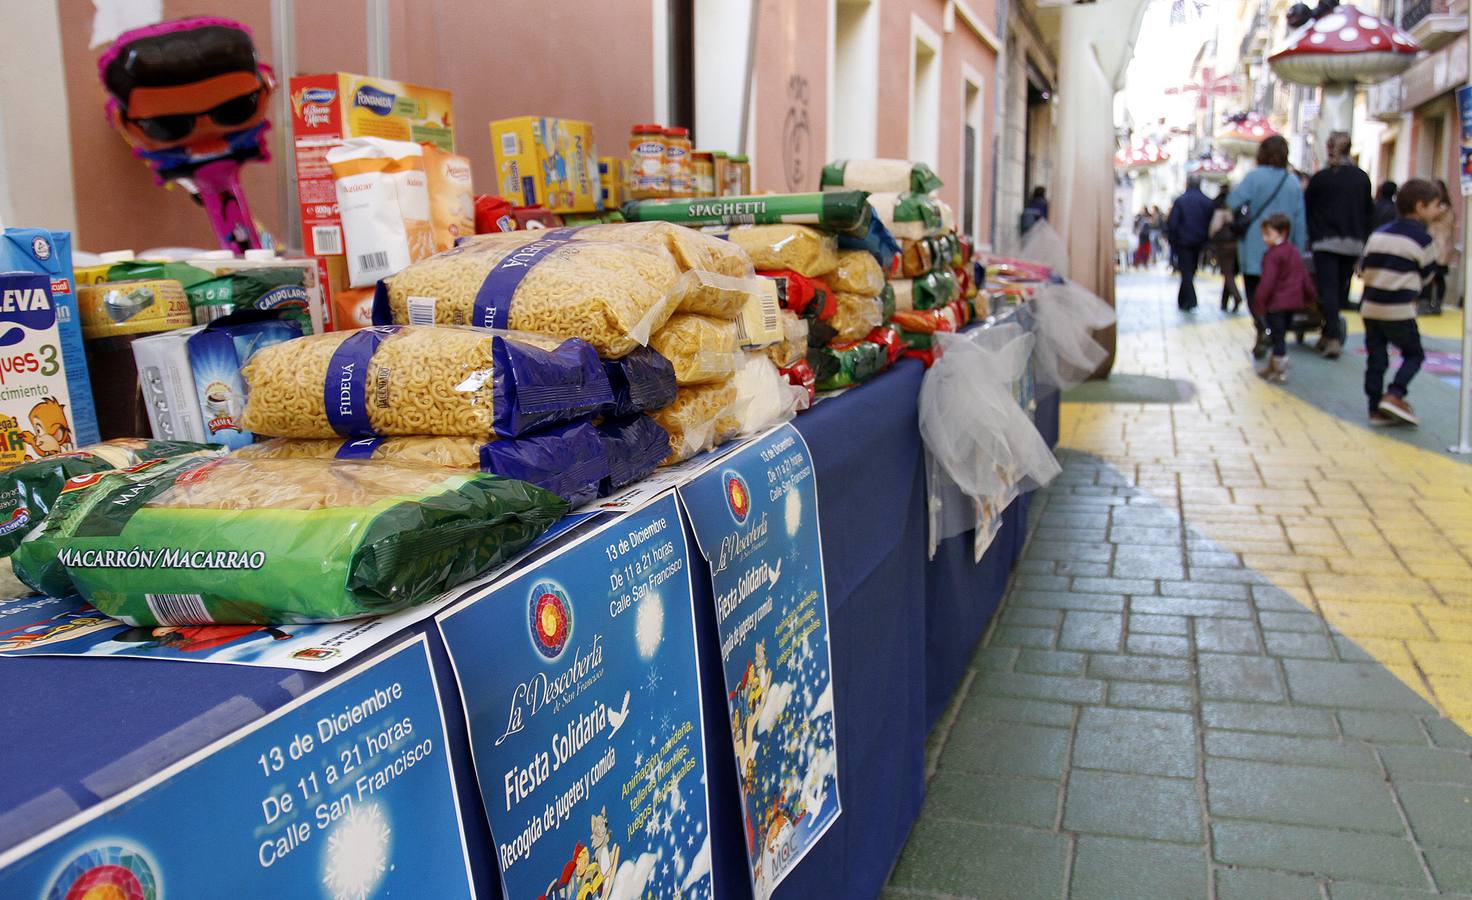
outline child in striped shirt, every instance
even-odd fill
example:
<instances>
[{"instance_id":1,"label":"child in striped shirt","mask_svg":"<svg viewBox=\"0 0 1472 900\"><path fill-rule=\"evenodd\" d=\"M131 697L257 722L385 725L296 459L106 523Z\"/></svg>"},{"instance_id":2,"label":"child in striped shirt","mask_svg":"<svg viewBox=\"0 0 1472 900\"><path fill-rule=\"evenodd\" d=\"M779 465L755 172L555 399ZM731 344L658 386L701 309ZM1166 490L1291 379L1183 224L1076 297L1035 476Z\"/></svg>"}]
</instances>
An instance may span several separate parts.
<instances>
[{"instance_id":1,"label":"child in striped shirt","mask_svg":"<svg viewBox=\"0 0 1472 900\"><path fill-rule=\"evenodd\" d=\"M1440 192L1429 181L1414 178L1402 185L1395 199L1399 218L1378 228L1369 238L1359 266L1364 285L1360 312L1364 323L1367 358L1364 388L1368 400L1370 425L1380 426L1420 423L1406 398L1410 382L1420 368L1425 357L1416 320L1417 300L1425 283L1431 278L1436 263L1432 239L1425 225L1437 215ZM1388 347L1394 345L1403 358L1387 391L1383 380L1389 366Z\"/></svg>"}]
</instances>

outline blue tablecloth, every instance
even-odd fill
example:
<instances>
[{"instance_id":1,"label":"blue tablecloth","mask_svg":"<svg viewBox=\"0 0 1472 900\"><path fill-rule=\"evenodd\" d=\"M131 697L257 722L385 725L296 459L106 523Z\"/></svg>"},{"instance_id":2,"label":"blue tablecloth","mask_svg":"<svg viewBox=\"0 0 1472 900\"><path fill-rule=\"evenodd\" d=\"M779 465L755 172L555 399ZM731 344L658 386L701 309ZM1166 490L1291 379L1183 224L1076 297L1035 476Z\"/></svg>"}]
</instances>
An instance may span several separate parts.
<instances>
[{"instance_id":1,"label":"blue tablecloth","mask_svg":"<svg viewBox=\"0 0 1472 900\"><path fill-rule=\"evenodd\" d=\"M1014 503L982 566L971 565L969 536L951 539L932 562L926 559L922 449L915 421L922 367L908 359L872 382L825 402L795 420L815 459L829 602L843 817L778 891L779 896L876 896L924 799L924 741L930 724L954 688L998 600L1021 542L1025 500ZM6 778L0 779L0 848L9 847L132 785L268 713L318 684L353 671L352 662L327 675L240 666L136 660L31 657L0 659L0 680L7 692ZM740 896L748 890L733 758L719 738L727 733L719 674L704 678L710 758L707 762L713 821L713 869L721 896ZM488 897L500 894L493 847L475 784L457 691L441 690L452 758L478 888ZM702 639L702 671L719 673L708 573L698 559L692 571ZM449 664L433 624L424 624L441 688L454 684ZM1039 425L1050 442L1056 437L1057 396L1039 404Z\"/></svg>"}]
</instances>

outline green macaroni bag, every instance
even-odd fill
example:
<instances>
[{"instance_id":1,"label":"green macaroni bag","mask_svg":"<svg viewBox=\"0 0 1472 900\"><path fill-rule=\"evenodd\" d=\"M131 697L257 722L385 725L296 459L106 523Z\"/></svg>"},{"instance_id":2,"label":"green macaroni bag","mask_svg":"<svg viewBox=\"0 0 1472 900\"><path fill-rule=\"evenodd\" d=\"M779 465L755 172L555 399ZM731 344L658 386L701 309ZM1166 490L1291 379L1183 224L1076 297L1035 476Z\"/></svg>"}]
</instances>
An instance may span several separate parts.
<instances>
[{"instance_id":1,"label":"green macaroni bag","mask_svg":"<svg viewBox=\"0 0 1472 900\"><path fill-rule=\"evenodd\" d=\"M0 473L0 557L10 556L29 533L36 529L52 507L68 479L78 476L130 467L147 461L194 453L219 453L220 448L201 443L123 438L83 447L75 451L23 463Z\"/></svg>"},{"instance_id":2,"label":"green macaroni bag","mask_svg":"<svg viewBox=\"0 0 1472 900\"><path fill-rule=\"evenodd\" d=\"M894 159L870 159L848 160L841 159L828 163L820 172L820 186L825 190L857 189L874 192L910 192L925 194L942 187L942 181L926 163Z\"/></svg>"},{"instance_id":3,"label":"green macaroni bag","mask_svg":"<svg viewBox=\"0 0 1472 900\"><path fill-rule=\"evenodd\" d=\"M70 483L44 525L12 557L17 575L32 587L54 595L72 588L104 613L138 626L198 623L309 623L388 613L426 601L516 555L568 510L566 501L524 482L492 475L378 461L327 459L249 459L225 457L170 461L139 471L106 474Z\"/></svg>"}]
</instances>

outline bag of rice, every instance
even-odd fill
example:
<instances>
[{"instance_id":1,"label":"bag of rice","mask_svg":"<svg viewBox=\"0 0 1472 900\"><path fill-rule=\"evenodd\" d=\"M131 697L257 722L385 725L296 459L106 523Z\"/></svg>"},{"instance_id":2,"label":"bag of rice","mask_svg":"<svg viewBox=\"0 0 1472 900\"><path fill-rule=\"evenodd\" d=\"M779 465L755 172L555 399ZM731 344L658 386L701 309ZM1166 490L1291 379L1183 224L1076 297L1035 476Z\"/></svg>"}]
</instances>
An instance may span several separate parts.
<instances>
[{"instance_id":1,"label":"bag of rice","mask_svg":"<svg viewBox=\"0 0 1472 900\"><path fill-rule=\"evenodd\" d=\"M739 343L738 329L734 323L699 315L681 313L674 316L650 338L650 346L672 363L677 384L684 386L722 380L729 377L735 370Z\"/></svg>"},{"instance_id":2,"label":"bag of rice","mask_svg":"<svg viewBox=\"0 0 1472 900\"><path fill-rule=\"evenodd\" d=\"M832 271L838 264L836 236L802 225L775 224L771 225L744 225L731 229L727 234L730 241L744 250L751 259L757 270L792 270L808 277L818 277Z\"/></svg>"},{"instance_id":3,"label":"bag of rice","mask_svg":"<svg viewBox=\"0 0 1472 900\"><path fill-rule=\"evenodd\" d=\"M624 417L668 405L676 398L677 382L673 365L657 351L649 347L642 347L617 360L605 360L603 364L611 385L613 400L601 411L604 416Z\"/></svg>"},{"instance_id":4,"label":"bag of rice","mask_svg":"<svg viewBox=\"0 0 1472 900\"><path fill-rule=\"evenodd\" d=\"M421 144L372 137L349 138L326 152L325 160L333 172L346 249L350 287L366 287L434 253L434 239L430 221L429 198Z\"/></svg>"},{"instance_id":5,"label":"bag of rice","mask_svg":"<svg viewBox=\"0 0 1472 900\"><path fill-rule=\"evenodd\" d=\"M423 602L515 555L563 515L569 504L546 491L515 479L390 462L305 459L242 459L186 459L178 466L98 476L93 487L63 493L46 525L15 553L16 572L23 576L59 562L78 593L104 613L136 626L224 623L300 623L330 621L387 613Z\"/></svg>"},{"instance_id":6,"label":"bag of rice","mask_svg":"<svg viewBox=\"0 0 1472 900\"><path fill-rule=\"evenodd\" d=\"M598 425L596 430L603 443L603 449L609 465L609 474L600 485L599 496L607 496L615 491L644 478L654 471L671 450L669 434L649 416L640 414L626 417L606 419Z\"/></svg>"},{"instance_id":7,"label":"bag of rice","mask_svg":"<svg viewBox=\"0 0 1472 900\"><path fill-rule=\"evenodd\" d=\"M834 390L860 383L882 370L886 364L886 351L883 346L864 340L851 343L838 343L825 348L816 348L809 351L808 361L816 374L816 387L818 391Z\"/></svg>"},{"instance_id":8,"label":"bag of rice","mask_svg":"<svg viewBox=\"0 0 1472 900\"><path fill-rule=\"evenodd\" d=\"M559 343L531 335L513 335L476 329L423 326L378 326L300 338L261 349L241 371L250 388L242 423L255 433L279 437L317 438L422 435L519 436L532 429L593 414L613 399L606 373L589 343L573 339Z\"/></svg>"},{"instance_id":9,"label":"bag of rice","mask_svg":"<svg viewBox=\"0 0 1472 900\"><path fill-rule=\"evenodd\" d=\"M891 281L895 296L895 306L898 311L929 309L943 305L949 301L946 282L935 272L931 272L913 279L903 279Z\"/></svg>"},{"instance_id":10,"label":"bag of rice","mask_svg":"<svg viewBox=\"0 0 1472 900\"><path fill-rule=\"evenodd\" d=\"M470 164L468 158L443 151L433 144L422 144L429 199L429 212L435 250L442 251L453 248L458 238L475 234L475 207Z\"/></svg>"},{"instance_id":11,"label":"bag of rice","mask_svg":"<svg viewBox=\"0 0 1472 900\"><path fill-rule=\"evenodd\" d=\"M222 448L208 444L176 441L122 438L82 447L75 451L23 463L0 473L0 556L10 556L29 533L40 526L69 478L131 467L150 461L192 454L219 454Z\"/></svg>"},{"instance_id":12,"label":"bag of rice","mask_svg":"<svg viewBox=\"0 0 1472 900\"><path fill-rule=\"evenodd\" d=\"M791 366L798 360L804 358L808 347L808 339L809 327L807 321L790 310L785 309L780 312L784 336L783 341L767 348L763 351L774 364L780 368Z\"/></svg>"},{"instance_id":13,"label":"bag of rice","mask_svg":"<svg viewBox=\"0 0 1472 900\"><path fill-rule=\"evenodd\" d=\"M911 192L925 194L938 189L943 183L926 163L894 159L869 159L865 160L838 160L823 166L820 177L820 184L823 190L855 189L873 192Z\"/></svg>"},{"instance_id":14,"label":"bag of rice","mask_svg":"<svg viewBox=\"0 0 1472 900\"><path fill-rule=\"evenodd\" d=\"M925 194L884 192L870 194L869 203L877 217L882 221L895 238L914 240L940 233L943 229L941 208L938 200Z\"/></svg>"},{"instance_id":15,"label":"bag of rice","mask_svg":"<svg viewBox=\"0 0 1472 900\"><path fill-rule=\"evenodd\" d=\"M374 321L378 324L454 324L505 329L586 340L604 357L617 358L648 342L649 335L670 317L680 298L674 290L681 271L671 253L662 246L607 240L574 239L578 229L556 228L478 235L445 252L415 264L380 283L374 298Z\"/></svg>"},{"instance_id":16,"label":"bag of rice","mask_svg":"<svg viewBox=\"0 0 1472 900\"><path fill-rule=\"evenodd\" d=\"M881 291L885 283L884 272L871 254L861 250L839 250L838 255L838 265L824 279L833 290L869 296L875 296Z\"/></svg>"},{"instance_id":17,"label":"bag of rice","mask_svg":"<svg viewBox=\"0 0 1472 900\"><path fill-rule=\"evenodd\" d=\"M608 461L593 426L587 421L547 428L521 437L488 440L457 436L430 436L346 439L274 439L240 448L232 456L251 459L321 459L374 460L484 472L522 480L556 494L575 506L595 498L600 481L608 475Z\"/></svg>"},{"instance_id":18,"label":"bag of rice","mask_svg":"<svg viewBox=\"0 0 1472 900\"><path fill-rule=\"evenodd\" d=\"M730 378L723 381L680 388L675 402L648 415L669 434L668 454L661 462L661 466L680 462L719 444L718 421L729 412L736 400L736 389Z\"/></svg>"},{"instance_id":19,"label":"bag of rice","mask_svg":"<svg viewBox=\"0 0 1472 900\"><path fill-rule=\"evenodd\" d=\"M884 323L882 304L877 296L835 292L837 311L828 323L835 329L837 341L850 342L862 339L872 330Z\"/></svg>"}]
</instances>

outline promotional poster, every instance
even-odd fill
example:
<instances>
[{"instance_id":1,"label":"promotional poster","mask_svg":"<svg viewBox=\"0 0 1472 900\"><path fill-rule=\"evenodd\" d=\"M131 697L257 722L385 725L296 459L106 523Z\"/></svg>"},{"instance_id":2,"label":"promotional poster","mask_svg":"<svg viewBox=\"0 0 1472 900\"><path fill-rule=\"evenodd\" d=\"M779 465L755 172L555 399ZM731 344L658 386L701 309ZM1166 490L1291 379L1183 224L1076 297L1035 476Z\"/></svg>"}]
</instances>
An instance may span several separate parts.
<instances>
[{"instance_id":1,"label":"promotional poster","mask_svg":"<svg viewBox=\"0 0 1472 900\"><path fill-rule=\"evenodd\" d=\"M463 697L475 767L508 897L554 900L639 900L650 897L696 900L713 896L700 690L687 544L674 495L667 496L624 516L437 618Z\"/></svg>"},{"instance_id":2,"label":"promotional poster","mask_svg":"<svg viewBox=\"0 0 1472 900\"><path fill-rule=\"evenodd\" d=\"M678 491L702 551L710 566L731 727L730 740L737 764L754 892L766 899L840 815L828 621L814 468L804 439L787 424L741 447Z\"/></svg>"},{"instance_id":3,"label":"promotional poster","mask_svg":"<svg viewBox=\"0 0 1472 900\"><path fill-rule=\"evenodd\" d=\"M450 898L474 896L440 708L426 643L422 636L387 653L342 680L300 698L257 723L184 760L126 792L0 856L0 896L38 898L148 898L217 896L223 883L238 897L315 897L327 900L389 896Z\"/></svg>"}]
</instances>

